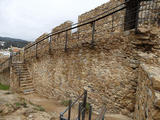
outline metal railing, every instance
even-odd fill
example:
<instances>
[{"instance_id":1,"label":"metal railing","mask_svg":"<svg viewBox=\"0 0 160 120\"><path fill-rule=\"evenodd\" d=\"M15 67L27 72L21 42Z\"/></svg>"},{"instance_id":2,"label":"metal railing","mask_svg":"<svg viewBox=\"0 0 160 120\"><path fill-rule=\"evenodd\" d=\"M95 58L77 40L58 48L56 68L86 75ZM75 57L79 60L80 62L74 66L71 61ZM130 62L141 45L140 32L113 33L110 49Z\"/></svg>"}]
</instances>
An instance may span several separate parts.
<instances>
[{"instance_id":1,"label":"metal railing","mask_svg":"<svg viewBox=\"0 0 160 120\"><path fill-rule=\"evenodd\" d=\"M128 0L110 9L108 9L97 15L86 20L82 20L82 21L72 25L73 26L68 26L58 31L49 34L39 40L24 48L24 51L21 55L20 52L13 56L12 55L12 60L7 60L0 64L0 66L5 66L3 65L7 63L7 61L12 61L15 57L15 61L25 61L29 60L34 57L38 58L40 55L44 55L47 53L51 54L53 51L58 50L62 50L66 51L69 49L73 48L78 47L84 44L89 43L91 47L94 47L96 41L98 41L105 38L105 34L108 33L113 32L117 29L121 29L124 30L124 26L127 25L128 27L133 26L132 23L137 21L131 19L127 21L123 20L126 18L126 11L127 6L126 5L132 0ZM136 24L135 29L142 24L146 24L147 21L149 23L154 22L158 22L158 15L160 11L160 6L159 8L160 1L158 0L148 0L150 1L145 1L145 4L132 8L131 12L127 14L128 15L136 14L136 19L138 19ZM71 33L71 29L72 31L74 29L78 29L77 32ZM59 37L59 36L63 36L64 37ZM1 69L3 69L3 67L0 68ZM8 66L10 65L9 63Z\"/></svg>"},{"instance_id":2,"label":"metal railing","mask_svg":"<svg viewBox=\"0 0 160 120\"><path fill-rule=\"evenodd\" d=\"M99 115L96 119L97 120L104 120L105 119L105 115L106 111L107 111L106 106L103 106Z\"/></svg>"},{"instance_id":3,"label":"metal railing","mask_svg":"<svg viewBox=\"0 0 160 120\"><path fill-rule=\"evenodd\" d=\"M84 93L77 98L73 103L72 100L69 100L69 104L68 107L63 111L65 112L60 113L60 120L86 120L88 118L88 120L92 120L92 108L91 104L87 103L87 96L87 92L88 91L84 90ZM104 120L106 111L106 109L107 111L106 106L103 106L99 114L95 120ZM80 103L78 105L78 111L76 115L76 117L75 115L73 119L71 110L72 108L76 103ZM68 112L67 116L65 118L64 115L66 113ZM88 108L86 108L86 105L88 104L89 105ZM86 118L86 113L88 113L88 117ZM89 110L87 111L86 109L87 109Z\"/></svg>"},{"instance_id":4,"label":"metal railing","mask_svg":"<svg viewBox=\"0 0 160 120\"><path fill-rule=\"evenodd\" d=\"M76 120L80 120L82 117L82 120L85 120L86 109L87 99L87 92L88 91L84 90L84 93L77 98L73 103L72 100L69 100L69 106L63 111L65 112L60 113L60 120L71 120L71 110L74 105L79 102L78 110L78 114L76 118L74 119ZM92 108L90 105L89 116L89 120L91 120L91 114ZM64 115L68 110L68 115L66 119L64 116Z\"/></svg>"}]
</instances>

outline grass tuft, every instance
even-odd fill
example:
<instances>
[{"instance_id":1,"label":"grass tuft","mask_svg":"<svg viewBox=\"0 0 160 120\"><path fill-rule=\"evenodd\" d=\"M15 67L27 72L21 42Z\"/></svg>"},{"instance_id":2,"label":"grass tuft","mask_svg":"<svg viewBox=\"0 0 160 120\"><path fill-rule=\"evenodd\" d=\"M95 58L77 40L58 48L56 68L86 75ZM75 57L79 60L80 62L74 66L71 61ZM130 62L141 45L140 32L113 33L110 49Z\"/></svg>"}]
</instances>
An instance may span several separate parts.
<instances>
[{"instance_id":1,"label":"grass tuft","mask_svg":"<svg viewBox=\"0 0 160 120\"><path fill-rule=\"evenodd\" d=\"M2 85L0 82L0 90L9 90L9 86L7 85Z\"/></svg>"},{"instance_id":2,"label":"grass tuft","mask_svg":"<svg viewBox=\"0 0 160 120\"><path fill-rule=\"evenodd\" d=\"M69 100L62 100L61 103L61 105L68 106L69 106Z\"/></svg>"}]
</instances>

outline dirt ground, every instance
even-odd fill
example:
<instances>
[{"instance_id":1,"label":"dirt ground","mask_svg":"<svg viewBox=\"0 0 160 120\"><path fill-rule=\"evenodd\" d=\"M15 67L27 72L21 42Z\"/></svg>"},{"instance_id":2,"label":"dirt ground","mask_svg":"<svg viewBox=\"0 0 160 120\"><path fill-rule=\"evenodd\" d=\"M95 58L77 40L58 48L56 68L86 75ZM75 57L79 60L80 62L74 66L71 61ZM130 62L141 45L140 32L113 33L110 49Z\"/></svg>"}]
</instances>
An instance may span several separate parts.
<instances>
[{"instance_id":1,"label":"dirt ground","mask_svg":"<svg viewBox=\"0 0 160 120\"><path fill-rule=\"evenodd\" d=\"M60 113L64 111L65 110L67 106L63 105L61 101L58 101L54 99L49 99L41 96L35 93L34 94L26 95L16 94L18 93L13 93L10 91L4 91L0 90L0 120L59 120ZM78 110L78 106L76 104L72 109L72 110L71 114L72 118L76 118ZM63 116L67 117L67 113ZM93 117L96 117L96 115L93 115ZM87 116L88 116L88 114L86 114Z\"/></svg>"},{"instance_id":2,"label":"dirt ground","mask_svg":"<svg viewBox=\"0 0 160 120\"><path fill-rule=\"evenodd\" d=\"M54 99L49 99L41 96L35 93L33 94L27 95L23 95L11 92L12 91L6 91L0 90L0 120L59 120L60 113L64 111L66 108L66 106L60 101L58 101ZM105 119L110 120L132 120L125 116L118 114L107 114L105 117ZM71 114L72 118L71 120L74 118L74 119L77 117L78 107L76 104L72 109L72 110ZM97 116L96 114L92 114L92 120L95 120ZM88 120L88 114L86 114L86 120ZM63 115L67 118L67 114Z\"/></svg>"}]
</instances>

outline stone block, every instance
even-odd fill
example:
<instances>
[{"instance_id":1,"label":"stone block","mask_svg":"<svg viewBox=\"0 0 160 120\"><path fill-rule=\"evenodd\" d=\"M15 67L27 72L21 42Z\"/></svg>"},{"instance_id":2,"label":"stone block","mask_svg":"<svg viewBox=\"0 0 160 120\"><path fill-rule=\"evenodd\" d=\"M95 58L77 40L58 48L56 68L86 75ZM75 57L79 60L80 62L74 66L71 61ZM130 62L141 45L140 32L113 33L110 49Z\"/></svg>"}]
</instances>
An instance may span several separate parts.
<instances>
[{"instance_id":1,"label":"stone block","mask_svg":"<svg viewBox=\"0 0 160 120\"><path fill-rule=\"evenodd\" d=\"M155 92L155 101L154 105L160 109L160 92Z\"/></svg>"}]
</instances>

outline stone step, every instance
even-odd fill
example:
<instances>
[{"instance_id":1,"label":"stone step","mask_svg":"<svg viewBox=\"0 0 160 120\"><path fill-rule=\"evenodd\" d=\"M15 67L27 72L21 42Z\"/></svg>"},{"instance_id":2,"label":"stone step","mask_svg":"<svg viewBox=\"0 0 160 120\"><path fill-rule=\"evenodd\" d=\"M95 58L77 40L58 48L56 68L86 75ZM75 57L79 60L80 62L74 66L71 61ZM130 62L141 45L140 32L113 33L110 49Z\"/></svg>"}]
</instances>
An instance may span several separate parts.
<instances>
[{"instance_id":1,"label":"stone step","mask_svg":"<svg viewBox=\"0 0 160 120\"><path fill-rule=\"evenodd\" d=\"M32 82L31 78L30 80L24 80L20 81L20 84L23 84L32 83Z\"/></svg>"},{"instance_id":2,"label":"stone step","mask_svg":"<svg viewBox=\"0 0 160 120\"><path fill-rule=\"evenodd\" d=\"M29 72L20 72L21 75L29 75ZM15 73L19 74L19 72L15 72Z\"/></svg>"},{"instance_id":3,"label":"stone step","mask_svg":"<svg viewBox=\"0 0 160 120\"><path fill-rule=\"evenodd\" d=\"M33 79L29 78L20 78L20 80L21 82L26 81L31 81Z\"/></svg>"},{"instance_id":4,"label":"stone step","mask_svg":"<svg viewBox=\"0 0 160 120\"><path fill-rule=\"evenodd\" d=\"M12 63L17 65L20 64L26 64L22 62L18 62L16 63Z\"/></svg>"},{"instance_id":5,"label":"stone step","mask_svg":"<svg viewBox=\"0 0 160 120\"><path fill-rule=\"evenodd\" d=\"M119 114L106 114L105 117L106 120L132 120L132 119L126 116Z\"/></svg>"},{"instance_id":6,"label":"stone step","mask_svg":"<svg viewBox=\"0 0 160 120\"><path fill-rule=\"evenodd\" d=\"M144 35L138 35L137 34L136 39L145 41L146 40L150 40L150 36Z\"/></svg>"},{"instance_id":7,"label":"stone step","mask_svg":"<svg viewBox=\"0 0 160 120\"><path fill-rule=\"evenodd\" d=\"M34 89L33 85L28 86L22 87L21 86L21 90L32 89Z\"/></svg>"},{"instance_id":8,"label":"stone step","mask_svg":"<svg viewBox=\"0 0 160 120\"><path fill-rule=\"evenodd\" d=\"M30 75L20 75L20 78L30 78Z\"/></svg>"},{"instance_id":9,"label":"stone step","mask_svg":"<svg viewBox=\"0 0 160 120\"><path fill-rule=\"evenodd\" d=\"M156 91L155 94L155 100L154 105L160 109L160 92Z\"/></svg>"},{"instance_id":10,"label":"stone step","mask_svg":"<svg viewBox=\"0 0 160 120\"><path fill-rule=\"evenodd\" d=\"M20 70L18 69L23 70L27 70L29 69L25 68L21 67L23 68L15 67L16 70Z\"/></svg>"},{"instance_id":11,"label":"stone step","mask_svg":"<svg viewBox=\"0 0 160 120\"><path fill-rule=\"evenodd\" d=\"M35 89L28 89L21 91L25 94L30 94L35 92Z\"/></svg>"},{"instance_id":12,"label":"stone step","mask_svg":"<svg viewBox=\"0 0 160 120\"><path fill-rule=\"evenodd\" d=\"M156 71L159 73L159 76L157 73L157 76L152 77L153 87L155 90L160 91L160 75L160 71ZM159 70L160 70L160 69L159 68Z\"/></svg>"},{"instance_id":13,"label":"stone step","mask_svg":"<svg viewBox=\"0 0 160 120\"><path fill-rule=\"evenodd\" d=\"M32 81L31 83L21 83L20 86L23 87L29 86L33 86L33 85Z\"/></svg>"}]
</instances>

